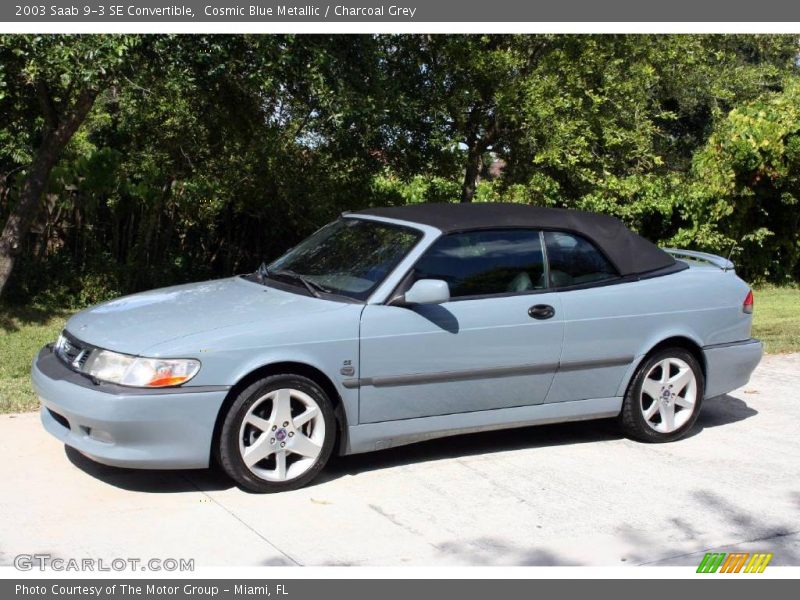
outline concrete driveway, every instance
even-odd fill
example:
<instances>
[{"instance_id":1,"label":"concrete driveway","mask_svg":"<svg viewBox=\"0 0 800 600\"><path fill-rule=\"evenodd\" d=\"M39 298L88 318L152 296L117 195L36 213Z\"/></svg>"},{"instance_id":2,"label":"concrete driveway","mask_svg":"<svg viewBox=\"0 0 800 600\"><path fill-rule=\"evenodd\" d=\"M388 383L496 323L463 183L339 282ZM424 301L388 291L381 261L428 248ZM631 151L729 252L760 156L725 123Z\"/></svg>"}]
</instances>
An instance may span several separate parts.
<instances>
[{"instance_id":1,"label":"concrete driveway","mask_svg":"<svg viewBox=\"0 0 800 600\"><path fill-rule=\"evenodd\" d=\"M17 554L47 553L64 558L194 558L197 566L248 565L567 565L697 564L705 551L773 551L773 564L800 566L800 354L766 356L748 387L707 402L691 438L668 445L644 445L621 438L611 422L580 423L471 435L365 455L335 459L317 485L298 491L266 496L244 493L214 471L155 472L129 471L96 465L46 435L34 414L0 417L0 564L9 565Z\"/></svg>"}]
</instances>

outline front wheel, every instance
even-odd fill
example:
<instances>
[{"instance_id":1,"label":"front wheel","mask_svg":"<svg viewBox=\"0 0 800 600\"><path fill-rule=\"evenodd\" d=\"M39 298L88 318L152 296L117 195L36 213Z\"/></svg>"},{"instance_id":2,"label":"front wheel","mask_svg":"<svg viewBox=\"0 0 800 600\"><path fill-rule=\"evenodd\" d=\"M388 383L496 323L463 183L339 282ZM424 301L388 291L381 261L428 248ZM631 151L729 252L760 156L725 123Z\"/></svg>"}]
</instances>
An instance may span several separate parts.
<instances>
[{"instance_id":1,"label":"front wheel","mask_svg":"<svg viewBox=\"0 0 800 600\"><path fill-rule=\"evenodd\" d=\"M274 492L295 489L305 485L315 478L325 465L333 449L336 433L336 421L330 401L322 389L314 382L304 377L292 375L277 375L267 377L251 385L239 394L224 419L220 436L219 457L224 471L241 486L253 492Z\"/></svg>"},{"instance_id":2,"label":"front wheel","mask_svg":"<svg viewBox=\"0 0 800 600\"><path fill-rule=\"evenodd\" d=\"M694 424L698 416L704 393L704 377L697 359L684 348L667 348L647 357L638 368L625 396L619 419L624 433L629 437L640 441L654 443L674 441L685 436Z\"/></svg>"}]
</instances>

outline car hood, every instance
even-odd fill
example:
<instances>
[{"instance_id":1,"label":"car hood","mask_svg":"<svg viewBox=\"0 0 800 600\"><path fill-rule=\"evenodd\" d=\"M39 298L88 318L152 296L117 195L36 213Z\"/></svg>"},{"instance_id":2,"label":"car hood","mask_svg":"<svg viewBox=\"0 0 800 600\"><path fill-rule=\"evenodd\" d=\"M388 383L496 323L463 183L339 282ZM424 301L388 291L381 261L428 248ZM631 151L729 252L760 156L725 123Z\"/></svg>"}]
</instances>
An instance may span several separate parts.
<instances>
[{"instance_id":1,"label":"car hood","mask_svg":"<svg viewBox=\"0 0 800 600\"><path fill-rule=\"evenodd\" d=\"M342 307L342 303L319 299L264 286L238 277L170 287L122 297L94 306L75 315L66 324L67 331L80 340L98 347L135 355L145 354L148 348L161 343L190 335L248 323L268 325L270 321L287 319L315 312L333 310Z\"/></svg>"}]
</instances>

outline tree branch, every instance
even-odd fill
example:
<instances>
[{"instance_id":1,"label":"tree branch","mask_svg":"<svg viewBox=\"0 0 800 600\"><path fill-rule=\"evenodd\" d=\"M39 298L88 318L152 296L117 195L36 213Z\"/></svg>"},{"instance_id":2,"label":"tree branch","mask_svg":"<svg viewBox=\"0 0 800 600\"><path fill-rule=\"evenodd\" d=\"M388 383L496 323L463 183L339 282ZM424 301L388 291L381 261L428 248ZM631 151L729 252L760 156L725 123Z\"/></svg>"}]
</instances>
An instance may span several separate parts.
<instances>
[{"instance_id":1,"label":"tree branch","mask_svg":"<svg viewBox=\"0 0 800 600\"><path fill-rule=\"evenodd\" d=\"M86 118L93 105L98 94L99 90L95 88L86 88L79 93L71 108L59 124L54 134L59 138L60 145L59 152L60 152Z\"/></svg>"},{"instance_id":2,"label":"tree branch","mask_svg":"<svg viewBox=\"0 0 800 600\"><path fill-rule=\"evenodd\" d=\"M51 131L56 129L59 125L59 118L57 110L48 86L44 80L39 79L36 84L37 96L48 127Z\"/></svg>"},{"instance_id":3,"label":"tree branch","mask_svg":"<svg viewBox=\"0 0 800 600\"><path fill-rule=\"evenodd\" d=\"M46 86L37 84L37 90L48 125L40 145L32 162L28 167L28 172L22 184L17 205L10 213L0 236L0 295L3 290L13 269L16 256L20 250L22 243L38 212L42 195L46 189L50 174L66 146L91 109L100 90L89 88L82 90L62 119L58 119Z\"/></svg>"}]
</instances>

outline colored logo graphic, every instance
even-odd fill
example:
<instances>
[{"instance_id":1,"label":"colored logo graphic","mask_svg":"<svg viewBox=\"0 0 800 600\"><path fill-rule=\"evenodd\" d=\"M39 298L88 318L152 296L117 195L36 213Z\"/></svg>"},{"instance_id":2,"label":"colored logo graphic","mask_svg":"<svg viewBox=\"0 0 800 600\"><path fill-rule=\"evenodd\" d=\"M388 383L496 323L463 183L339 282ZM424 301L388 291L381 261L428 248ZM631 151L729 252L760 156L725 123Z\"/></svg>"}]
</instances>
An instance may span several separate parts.
<instances>
[{"instance_id":1,"label":"colored logo graphic","mask_svg":"<svg viewBox=\"0 0 800 600\"><path fill-rule=\"evenodd\" d=\"M697 569L696 573L763 573L773 556L773 553L706 553L703 559Z\"/></svg>"}]
</instances>

